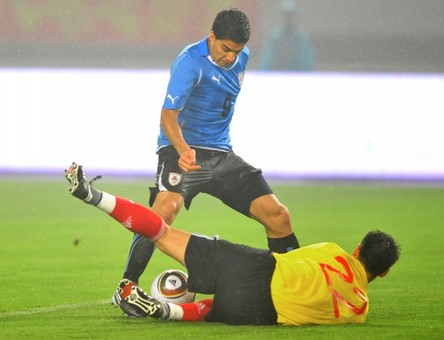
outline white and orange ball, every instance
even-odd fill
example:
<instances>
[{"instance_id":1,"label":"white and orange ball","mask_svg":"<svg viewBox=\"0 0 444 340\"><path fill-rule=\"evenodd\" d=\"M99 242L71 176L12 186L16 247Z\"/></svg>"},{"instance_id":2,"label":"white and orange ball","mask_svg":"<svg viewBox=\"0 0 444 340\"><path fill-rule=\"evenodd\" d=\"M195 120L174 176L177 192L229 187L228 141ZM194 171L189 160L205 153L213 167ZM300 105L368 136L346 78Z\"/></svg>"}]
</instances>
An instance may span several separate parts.
<instances>
[{"instance_id":1,"label":"white and orange ball","mask_svg":"<svg viewBox=\"0 0 444 340\"><path fill-rule=\"evenodd\" d=\"M186 273L180 270L172 269L163 272L158 275L153 281L151 287L151 295L158 300L165 302L171 302L177 304L183 303L194 302L195 298L195 293L189 292L188 289L188 277Z\"/></svg>"}]
</instances>

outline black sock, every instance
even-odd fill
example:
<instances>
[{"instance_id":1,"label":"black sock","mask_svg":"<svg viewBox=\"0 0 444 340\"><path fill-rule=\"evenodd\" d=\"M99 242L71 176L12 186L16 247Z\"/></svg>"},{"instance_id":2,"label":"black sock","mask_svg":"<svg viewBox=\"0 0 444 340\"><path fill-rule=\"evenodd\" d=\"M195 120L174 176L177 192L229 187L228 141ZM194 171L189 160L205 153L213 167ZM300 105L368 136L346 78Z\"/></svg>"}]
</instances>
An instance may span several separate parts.
<instances>
[{"instance_id":1,"label":"black sock","mask_svg":"<svg viewBox=\"0 0 444 340\"><path fill-rule=\"evenodd\" d=\"M132 281L138 283L140 277L144 272L149 261L154 251L155 247L154 243L150 241L146 238L138 234L135 234L133 240L130 250L126 267L123 277Z\"/></svg>"},{"instance_id":2,"label":"black sock","mask_svg":"<svg viewBox=\"0 0 444 340\"><path fill-rule=\"evenodd\" d=\"M298 241L294 233L282 238L268 238L268 246L271 251L278 253L285 253L295 249L300 248Z\"/></svg>"}]
</instances>

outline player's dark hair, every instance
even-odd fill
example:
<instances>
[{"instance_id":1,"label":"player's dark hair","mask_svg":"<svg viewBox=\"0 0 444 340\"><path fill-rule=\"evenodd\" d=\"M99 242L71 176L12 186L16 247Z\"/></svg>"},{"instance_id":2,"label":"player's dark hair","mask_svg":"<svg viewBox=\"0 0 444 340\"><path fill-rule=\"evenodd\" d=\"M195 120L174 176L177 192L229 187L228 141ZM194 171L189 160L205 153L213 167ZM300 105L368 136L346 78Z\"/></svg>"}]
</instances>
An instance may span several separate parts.
<instances>
[{"instance_id":1,"label":"player's dark hair","mask_svg":"<svg viewBox=\"0 0 444 340\"><path fill-rule=\"evenodd\" d=\"M216 39L229 40L239 44L243 43L247 43L250 37L250 26L248 17L241 11L235 8L231 9L223 10L218 13L213 23L212 28Z\"/></svg>"},{"instance_id":2,"label":"player's dark hair","mask_svg":"<svg viewBox=\"0 0 444 340\"><path fill-rule=\"evenodd\" d=\"M358 258L365 266L367 271L376 277L386 271L399 259L400 253L400 247L393 238L393 237L379 230L375 230L366 234L366 235L361 242Z\"/></svg>"}]
</instances>

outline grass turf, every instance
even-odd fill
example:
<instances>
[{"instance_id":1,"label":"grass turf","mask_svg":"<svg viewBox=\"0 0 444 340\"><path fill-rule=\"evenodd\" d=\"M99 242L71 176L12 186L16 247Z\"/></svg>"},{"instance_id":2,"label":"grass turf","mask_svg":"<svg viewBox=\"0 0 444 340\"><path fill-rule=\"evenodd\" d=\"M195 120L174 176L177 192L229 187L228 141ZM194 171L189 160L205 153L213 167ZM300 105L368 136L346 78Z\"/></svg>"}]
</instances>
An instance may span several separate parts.
<instances>
[{"instance_id":1,"label":"grass turf","mask_svg":"<svg viewBox=\"0 0 444 340\"><path fill-rule=\"evenodd\" d=\"M128 319L108 303L122 273L132 235L106 215L70 197L63 177L55 179L49 178L20 179L4 177L0 179L0 283L2 295L0 306L0 338L105 338L109 339L170 337L183 339L202 338L270 339L319 338L417 338L438 339L444 336L443 318L444 312L444 275L442 241L444 233L444 189L440 187L424 187L399 184L395 185L331 183L272 183L281 201L286 204L292 214L294 228L302 245L323 241L334 241L351 252L367 230L379 228L392 234L402 245L402 257L386 278L372 282L369 287L370 312L364 325L283 327L228 326L220 324L165 322L149 319ZM230 210L209 196L201 195L194 200L190 211L183 210L174 225L187 230L209 235L218 234L225 239L262 248L266 247L265 233L260 225ZM145 204L151 179L107 179L95 184L102 189ZM182 267L157 251L142 279L140 284L148 290L151 280L163 269Z\"/></svg>"}]
</instances>

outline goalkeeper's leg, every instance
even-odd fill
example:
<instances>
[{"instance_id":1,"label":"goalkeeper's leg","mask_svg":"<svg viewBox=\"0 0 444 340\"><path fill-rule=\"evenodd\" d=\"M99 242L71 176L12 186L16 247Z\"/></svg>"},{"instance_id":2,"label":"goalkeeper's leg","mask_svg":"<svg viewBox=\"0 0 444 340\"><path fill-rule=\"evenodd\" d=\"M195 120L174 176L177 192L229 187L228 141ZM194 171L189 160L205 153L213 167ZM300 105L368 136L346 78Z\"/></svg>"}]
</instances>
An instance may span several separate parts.
<instances>
[{"instance_id":1,"label":"goalkeeper's leg","mask_svg":"<svg viewBox=\"0 0 444 340\"><path fill-rule=\"evenodd\" d=\"M91 204L104 211L128 229L134 233L138 233L146 237L153 242L159 239L164 233L166 226L162 218L148 209L133 201L103 192L92 187L92 183L88 181L83 171L83 167L73 163L65 172L65 176L71 185L69 189L72 195L82 200L86 203Z\"/></svg>"},{"instance_id":2,"label":"goalkeeper's leg","mask_svg":"<svg viewBox=\"0 0 444 340\"><path fill-rule=\"evenodd\" d=\"M168 304L169 308L168 315L166 318L167 320L190 321L205 321L205 316L212 310L213 304L213 299L204 299L199 301L194 302L175 305L173 304Z\"/></svg>"},{"instance_id":3,"label":"goalkeeper's leg","mask_svg":"<svg viewBox=\"0 0 444 340\"><path fill-rule=\"evenodd\" d=\"M213 304L213 299L204 299L196 302L177 304L166 302L162 302L145 293L143 289L130 280L125 279L122 280L117 289L118 291L119 305L126 315L133 317L144 317L149 316L157 319L183 321L204 321L207 314L212 310Z\"/></svg>"}]
</instances>

